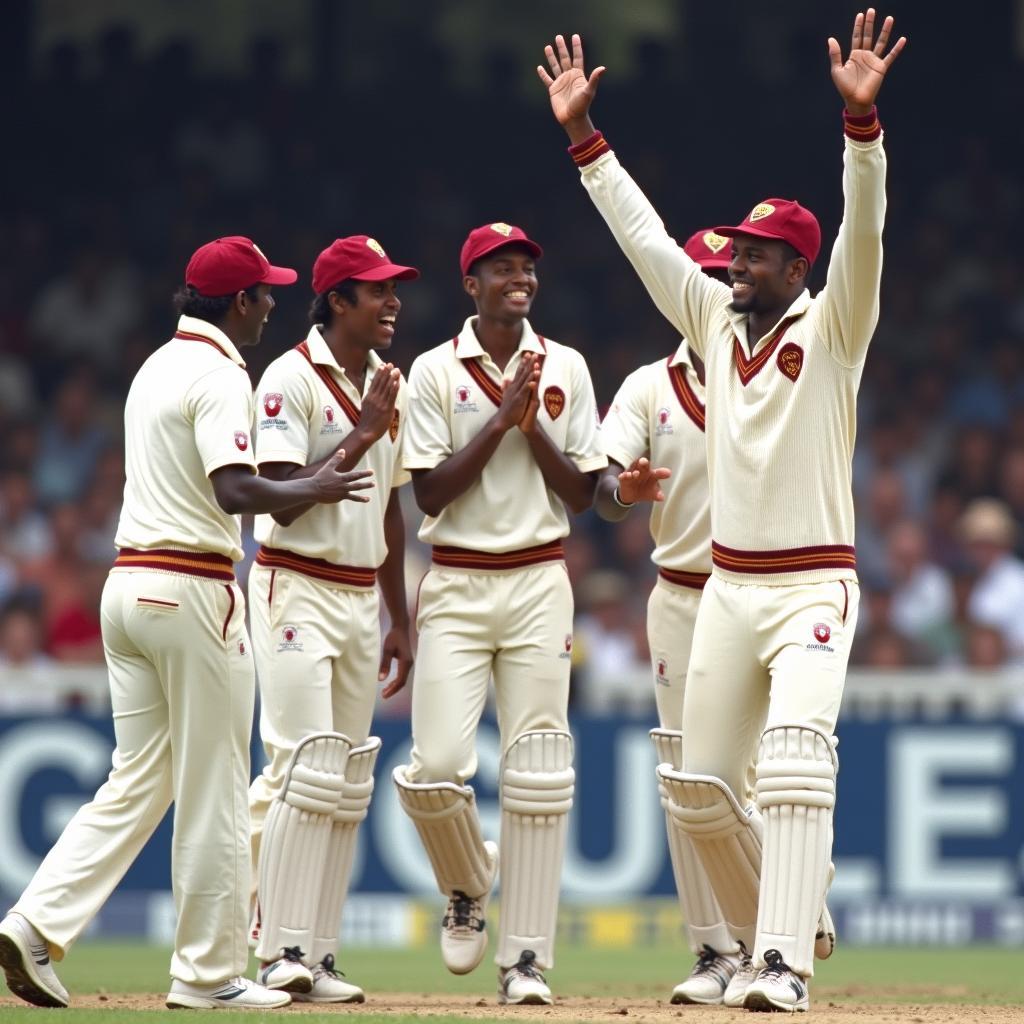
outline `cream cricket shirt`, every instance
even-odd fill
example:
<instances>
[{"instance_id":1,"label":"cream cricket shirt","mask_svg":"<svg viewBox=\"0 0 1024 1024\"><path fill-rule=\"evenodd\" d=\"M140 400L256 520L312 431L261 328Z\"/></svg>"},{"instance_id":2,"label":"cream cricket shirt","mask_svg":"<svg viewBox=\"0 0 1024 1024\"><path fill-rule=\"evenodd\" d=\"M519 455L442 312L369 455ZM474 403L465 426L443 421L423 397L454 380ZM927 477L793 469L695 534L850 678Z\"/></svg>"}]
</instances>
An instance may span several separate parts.
<instances>
[{"instance_id":1,"label":"cream cricket shirt","mask_svg":"<svg viewBox=\"0 0 1024 1024\"><path fill-rule=\"evenodd\" d=\"M792 584L856 578L851 463L855 437L855 403L865 356L878 317L886 161L880 137L867 143L846 138L844 160L845 215L832 251L825 288L812 299L805 290L771 332L748 347L745 316L730 311L731 289L705 275L669 235L647 199L609 150L582 168L583 183L660 310L706 361L707 425L714 574L733 583Z\"/></svg>"},{"instance_id":2,"label":"cream cricket shirt","mask_svg":"<svg viewBox=\"0 0 1024 1024\"><path fill-rule=\"evenodd\" d=\"M409 376L409 411L404 462L407 470L431 469L467 445L494 415L500 403L502 377L512 379L524 352L537 353L542 359L538 423L583 473L601 469L608 463L599 443L596 402L587 365L579 352L536 334L526 320L518 349L506 367L498 367L480 345L473 328L474 317L470 317L457 337L417 357ZM523 433L515 427L506 433L478 480L434 517L426 516L418 536L428 543L498 554L546 544L569 534L568 515L560 498L548 488Z\"/></svg>"},{"instance_id":3,"label":"cream cricket shirt","mask_svg":"<svg viewBox=\"0 0 1024 1024\"><path fill-rule=\"evenodd\" d=\"M331 455L358 422L362 397L335 359L317 327L312 327L304 342L272 362L260 380L256 396L256 462L287 462L304 466ZM410 479L400 464L406 416L406 384L402 380L391 427L367 451L353 469L373 471L374 488L363 492L370 500L366 503L350 501L316 505L285 528L267 514L255 518L255 537L261 544L339 565L377 569L388 554L383 529L384 513L392 490ZM370 351L365 376L364 395L383 360Z\"/></svg>"},{"instance_id":4,"label":"cream cricket shirt","mask_svg":"<svg viewBox=\"0 0 1024 1024\"><path fill-rule=\"evenodd\" d=\"M607 457L626 468L639 457L649 457L652 466L671 469L672 476L661 484L666 500L651 504L650 529L656 546L651 558L659 567L681 574L700 575L699 586L711 569L710 503L705 428L705 392L690 361L685 340L673 356L641 367L626 377L601 425L600 438Z\"/></svg>"},{"instance_id":5,"label":"cream cricket shirt","mask_svg":"<svg viewBox=\"0 0 1024 1024\"><path fill-rule=\"evenodd\" d=\"M131 386L125 408L126 486L116 540L119 549L180 548L218 553L238 562L243 557L239 518L223 511L215 497L209 476L216 468L240 463L256 473L250 434L253 412L252 390L243 360L229 338L211 323L182 315L175 337L152 354L139 370Z\"/></svg>"}]
</instances>

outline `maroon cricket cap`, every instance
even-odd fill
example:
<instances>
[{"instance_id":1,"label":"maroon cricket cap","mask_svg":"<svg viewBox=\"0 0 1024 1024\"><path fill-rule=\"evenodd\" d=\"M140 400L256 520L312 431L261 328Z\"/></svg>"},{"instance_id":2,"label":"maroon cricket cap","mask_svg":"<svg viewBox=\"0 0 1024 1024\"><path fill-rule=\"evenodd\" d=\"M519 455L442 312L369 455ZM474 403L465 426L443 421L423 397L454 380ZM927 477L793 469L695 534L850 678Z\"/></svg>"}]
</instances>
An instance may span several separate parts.
<instances>
[{"instance_id":1,"label":"maroon cricket cap","mask_svg":"<svg viewBox=\"0 0 1024 1024\"><path fill-rule=\"evenodd\" d=\"M478 227L470 232L463 245L460 257L460 268L465 276L474 262L502 247L514 244L519 244L526 248L535 260L544 254L541 246L528 238L526 234L521 228L502 222L497 222Z\"/></svg>"},{"instance_id":2,"label":"maroon cricket cap","mask_svg":"<svg viewBox=\"0 0 1024 1024\"><path fill-rule=\"evenodd\" d=\"M694 233L686 242L683 248L685 253L703 268L712 269L721 269L728 268L731 262L731 247L729 238L710 229L706 229Z\"/></svg>"},{"instance_id":3,"label":"maroon cricket cap","mask_svg":"<svg viewBox=\"0 0 1024 1024\"><path fill-rule=\"evenodd\" d=\"M219 297L235 293L258 284L287 285L294 284L298 276L296 270L272 265L252 240L243 236L227 236L202 245L192 256L185 271L185 283L206 297Z\"/></svg>"},{"instance_id":4,"label":"maroon cricket cap","mask_svg":"<svg viewBox=\"0 0 1024 1024\"><path fill-rule=\"evenodd\" d=\"M756 205L742 222L736 226L715 227L714 232L729 237L748 235L785 241L812 264L818 255L821 242L821 233L817 219L811 212L795 201L778 198L769 198Z\"/></svg>"},{"instance_id":5,"label":"maroon cricket cap","mask_svg":"<svg viewBox=\"0 0 1024 1024\"><path fill-rule=\"evenodd\" d=\"M411 280L419 277L419 272L416 268L393 264L382 247L374 238L364 235L354 235L337 239L318 255L313 267L312 283L314 291L318 296L344 280L380 281L392 279Z\"/></svg>"}]
</instances>

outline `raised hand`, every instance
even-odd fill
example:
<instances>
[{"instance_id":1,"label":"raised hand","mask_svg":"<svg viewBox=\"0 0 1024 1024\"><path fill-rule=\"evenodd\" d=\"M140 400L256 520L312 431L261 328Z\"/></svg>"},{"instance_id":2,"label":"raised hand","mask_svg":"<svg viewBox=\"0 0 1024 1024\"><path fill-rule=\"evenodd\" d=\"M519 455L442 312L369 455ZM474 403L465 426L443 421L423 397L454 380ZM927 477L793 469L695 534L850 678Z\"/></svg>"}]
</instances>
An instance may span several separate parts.
<instances>
[{"instance_id":1,"label":"raised hand","mask_svg":"<svg viewBox=\"0 0 1024 1024\"><path fill-rule=\"evenodd\" d=\"M643 501L658 502L664 501L664 494L659 483L672 475L668 468L652 468L648 459L640 457L619 474L619 497L624 504L632 504Z\"/></svg>"},{"instance_id":2,"label":"raised hand","mask_svg":"<svg viewBox=\"0 0 1024 1024\"><path fill-rule=\"evenodd\" d=\"M351 500L361 502L368 502L369 498L356 492L374 487L371 470L341 472L339 468L345 457L345 450L339 448L309 480L315 494L314 500L320 503L333 503L343 500Z\"/></svg>"},{"instance_id":3,"label":"raised hand","mask_svg":"<svg viewBox=\"0 0 1024 1024\"><path fill-rule=\"evenodd\" d=\"M855 18L849 55L844 64L839 42L831 36L828 41L832 78L850 113L854 115L863 115L870 112L887 71L906 44L906 37L901 36L892 46L888 53L885 53L893 26L893 17L885 17L877 39L873 42L876 11L870 8L864 13L858 13Z\"/></svg>"},{"instance_id":4,"label":"raised hand","mask_svg":"<svg viewBox=\"0 0 1024 1024\"><path fill-rule=\"evenodd\" d=\"M503 429L508 430L520 424L527 413L531 399L535 395L540 376L540 365L532 353L524 353L512 381L502 380L502 400L496 417Z\"/></svg>"},{"instance_id":5,"label":"raised hand","mask_svg":"<svg viewBox=\"0 0 1024 1024\"><path fill-rule=\"evenodd\" d=\"M578 33L571 36L572 48L571 55L562 35L556 35L554 47L547 44L545 52L550 72L539 64L537 68L538 76L547 89L553 113L558 122L569 130L571 125L583 123L589 119L589 109L595 97L599 80L606 69L603 65L595 68L588 77L584 69L584 56L582 43Z\"/></svg>"},{"instance_id":6,"label":"raised hand","mask_svg":"<svg viewBox=\"0 0 1024 1024\"><path fill-rule=\"evenodd\" d=\"M362 401L359 420L358 429L366 435L368 441L372 443L384 435L393 421L395 406L399 390L400 371L388 362L378 367Z\"/></svg>"}]
</instances>

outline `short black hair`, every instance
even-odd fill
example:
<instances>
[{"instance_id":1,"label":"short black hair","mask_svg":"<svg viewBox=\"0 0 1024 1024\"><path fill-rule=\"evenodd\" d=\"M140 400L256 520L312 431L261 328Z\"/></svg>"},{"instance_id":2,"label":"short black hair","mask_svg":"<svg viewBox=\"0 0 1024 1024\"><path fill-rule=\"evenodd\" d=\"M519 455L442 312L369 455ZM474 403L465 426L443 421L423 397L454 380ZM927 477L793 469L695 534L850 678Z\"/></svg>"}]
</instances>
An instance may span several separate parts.
<instances>
[{"instance_id":1,"label":"short black hair","mask_svg":"<svg viewBox=\"0 0 1024 1024\"><path fill-rule=\"evenodd\" d=\"M333 312L330 306L329 299L330 293L336 293L350 305L354 306L358 304L358 296L355 279L349 278L337 283L315 297L308 312L308 319L311 324L329 326L333 319Z\"/></svg>"},{"instance_id":2,"label":"short black hair","mask_svg":"<svg viewBox=\"0 0 1024 1024\"><path fill-rule=\"evenodd\" d=\"M173 306L178 315L187 315L213 323L220 322L232 306L237 291L225 296L211 297L203 295L190 285L185 285L176 291L173 297ZM243 290L251 301L256 301L259 297L257 284Z\"/></svg>"}]
</instances>

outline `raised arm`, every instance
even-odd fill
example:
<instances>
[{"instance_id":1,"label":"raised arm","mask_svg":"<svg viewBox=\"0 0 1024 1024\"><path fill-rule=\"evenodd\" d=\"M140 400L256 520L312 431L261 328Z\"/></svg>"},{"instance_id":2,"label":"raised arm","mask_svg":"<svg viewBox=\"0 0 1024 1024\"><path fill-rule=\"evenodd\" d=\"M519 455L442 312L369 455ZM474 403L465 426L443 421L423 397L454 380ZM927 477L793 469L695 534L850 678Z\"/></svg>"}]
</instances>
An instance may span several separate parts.
<instances>
[{"instance_id":1,"label":"raised arm","mask_svg":"<svg viewBox=\"0 0 1024 1024\"><path fill-rule=\"evenodd\" d=\"M847 366L857 365L864 359L878 319L880 281L882 265L882 233L886 205L885 192L886 159L882 145L882 132L875 104L884 77L907 42L902 36L887 50L893 27L893 17L885 17L876 40L874 36L876 17L873 8L855 18L849 55L844 62L838 40L829 37L828 44L832 79L845 104L844 123L846 138L843 184L845 202L843 220L831 254L826 285L816 302L819 331L824 343L838 361Z\"/></svg>"},{"instance_id":2,"label":"raised arm","mask_svg":"<svg viewBox=\"0 0 1024 1024\"><path fill-rule=\"evenodd\" d=\"M595 68L588 77L585 71L583 45L579 35L572 35L572 52L560 34L545 50L548 68L537 66L538 76L547 89L553 114L566 131L571 143L570 152L580 170L584 185L624 253L631 262L660 312L687 338L698 353L703 355L704 338L716 313L727 305L731 297L729 288L705 276L669 234L657 213L631 177L621 167L601 133L595 130L590 111L604 67Z\"/></svg>"}]
</instances>

